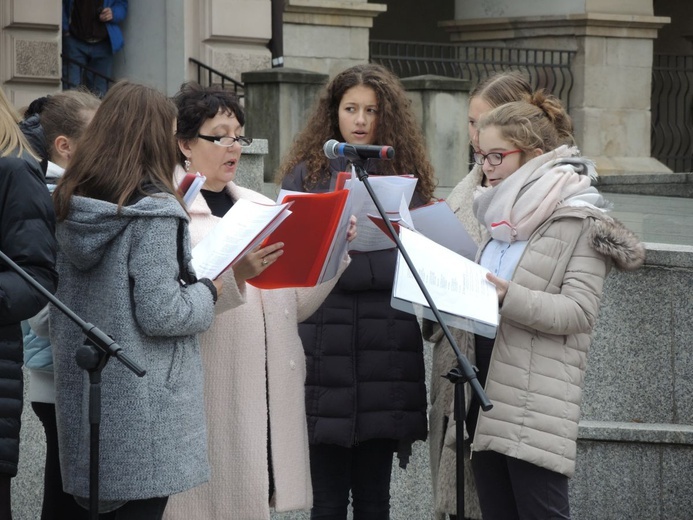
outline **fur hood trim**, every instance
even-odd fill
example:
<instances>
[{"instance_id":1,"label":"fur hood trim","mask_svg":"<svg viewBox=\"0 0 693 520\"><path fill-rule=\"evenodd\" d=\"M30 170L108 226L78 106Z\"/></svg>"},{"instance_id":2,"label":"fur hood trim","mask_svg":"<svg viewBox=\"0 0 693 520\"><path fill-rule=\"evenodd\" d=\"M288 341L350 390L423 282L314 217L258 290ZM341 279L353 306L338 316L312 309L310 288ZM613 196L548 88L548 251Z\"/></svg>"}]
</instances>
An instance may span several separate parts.
<instances>
[{"instance_id":1,"label":"fur hood trim","mask_svg":"<svg viewBox=\"0 0 693 520\"><path fill-rule=\"evenodd\" d=\"M614 263L619 270L632 271L642 266L645 260L646 254L645 247L635 234L624 226L620 221L611 217L595 219L591 232L591 243L595 250L604 255L613 259Z\"/></svg>"}]
</instances>

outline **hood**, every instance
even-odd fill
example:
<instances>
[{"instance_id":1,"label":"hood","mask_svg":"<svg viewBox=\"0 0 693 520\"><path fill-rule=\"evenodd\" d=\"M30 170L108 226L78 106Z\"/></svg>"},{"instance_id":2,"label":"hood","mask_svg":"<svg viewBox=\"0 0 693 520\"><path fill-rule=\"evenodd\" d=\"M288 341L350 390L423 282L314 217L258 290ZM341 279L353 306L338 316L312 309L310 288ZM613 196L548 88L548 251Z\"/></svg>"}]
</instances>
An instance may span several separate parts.
<instances>
[{"instance_id":1,"label":"hood","mask_svg":"<svg viewBox=\"0 0 693 520\"><path fill-rule=\"evenodd\" d=\"M31 146L32 150L40 159L40 164L42 172L45 174L47 169L48 146L43 129L40 123L40 119L38 114L35 114L19 122L19 126L22 132Z\"/></svg>"},{"instance_id":2,"label":"hood","mask_svg":"<svg viewBox=\"0 0 693 520\"><path fill-rule=\"evenodd\" d=\"M635 270L643 265L646 257L646 250L644 245L636 235L618 220L605 213L598 208L581 206L563 206L557 210L547 222L563 217L592 218L592 223L589 238L593 249L612 260L615 266L620 270L629 271Z\"/></svg>"},{"instance_id":3,"label":"hood","mask_svg":"<svg viewBox=\"0 0 693 520\"><path fill-rule=\"evenodd\" d=\"M643 265L646 255L646 250L644 245L637 236L620 222L612 217L603 217L595 220L590 236L593 249L612 259L617 268L628 271L635 270Z\"/></svg>"},{"instance_id":4,"label":"hood","mask_svg":"<svg viewBox=\"0 0 693 520\"><path fill-rule=\"evenodd\" d=\"M71 264L80 270L88 270L98 263L111 243L136 219L168 217L187 219L187 214L173 195L159 193L145 197L133 205L122 207L119 212L116 204L100 200L77 196L72 197L70 214L66 220L58 223L56 234L61 252Z\"/></svg>"}]
</instances>

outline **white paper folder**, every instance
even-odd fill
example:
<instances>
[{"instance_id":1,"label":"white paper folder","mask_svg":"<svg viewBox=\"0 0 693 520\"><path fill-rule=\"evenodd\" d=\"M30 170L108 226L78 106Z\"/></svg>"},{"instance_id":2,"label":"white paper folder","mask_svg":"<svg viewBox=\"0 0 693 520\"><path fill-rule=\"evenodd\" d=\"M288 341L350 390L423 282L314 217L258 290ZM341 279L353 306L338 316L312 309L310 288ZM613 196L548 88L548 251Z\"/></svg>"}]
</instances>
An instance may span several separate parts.
<instances>
[{"instance_id":1,"label":"white paper folder","mask_svg":"<svg viewBox=\"0 0 693 520\"><path fill-rule=\"evenodd\" d=\"M414 231L401 227L400 232L400 239L412 262L447 325L472 332L490 338L495 338L498 323L498 299L494 285L486 280L487 269ZM437 321L400 252L398 257L391 301L394 308L433 320Z\"/></svg>"}]
</instances>

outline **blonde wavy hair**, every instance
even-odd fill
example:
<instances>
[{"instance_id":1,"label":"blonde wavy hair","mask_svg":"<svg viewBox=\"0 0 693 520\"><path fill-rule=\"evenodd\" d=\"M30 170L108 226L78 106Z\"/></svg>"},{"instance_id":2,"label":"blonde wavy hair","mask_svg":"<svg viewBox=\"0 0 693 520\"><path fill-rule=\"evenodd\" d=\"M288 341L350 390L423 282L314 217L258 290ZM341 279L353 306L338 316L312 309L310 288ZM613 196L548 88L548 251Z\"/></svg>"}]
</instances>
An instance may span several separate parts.
<instances>
[{"instance_id":1,"label":"blonde wavy hair","mask_svg":"<svg viewBox=\"0 0 693 520\"><path fill-rule=\"evenodd\" d=\"M13 108L4 92L0 87L0 157L5 157L12 155L21 156L24 151L28 153L38 161L40 160L29 144L18 125L21 119L17 111Z\"/></svg>"}]
</instances>

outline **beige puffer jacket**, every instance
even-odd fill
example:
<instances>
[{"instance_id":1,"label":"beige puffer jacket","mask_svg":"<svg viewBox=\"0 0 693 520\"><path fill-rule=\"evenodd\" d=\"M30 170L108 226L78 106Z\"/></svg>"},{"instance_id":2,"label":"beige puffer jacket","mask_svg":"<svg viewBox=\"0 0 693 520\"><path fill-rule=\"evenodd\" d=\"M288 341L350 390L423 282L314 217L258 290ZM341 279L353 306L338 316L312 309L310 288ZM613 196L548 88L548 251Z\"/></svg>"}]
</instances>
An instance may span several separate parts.
<instances>
[{"instance_id":1,"label":"beige puffer jacket","mask_svg":"<svg viewBox=\"0 0 693 520\"><path fill-rule=\"evenodd\" d=\"M604 280L612 264L624 270L633 270L644 263L644 247L635 236L621 224L603 213L583 207L564 207L558 209L531 237L515 271L500 311L501 316L485 389L494 407L489 411L480 413L472 451L492 450L571 477L575 470L576 444L588 350L597 318Z\"/></svg>"}]
</instances>

